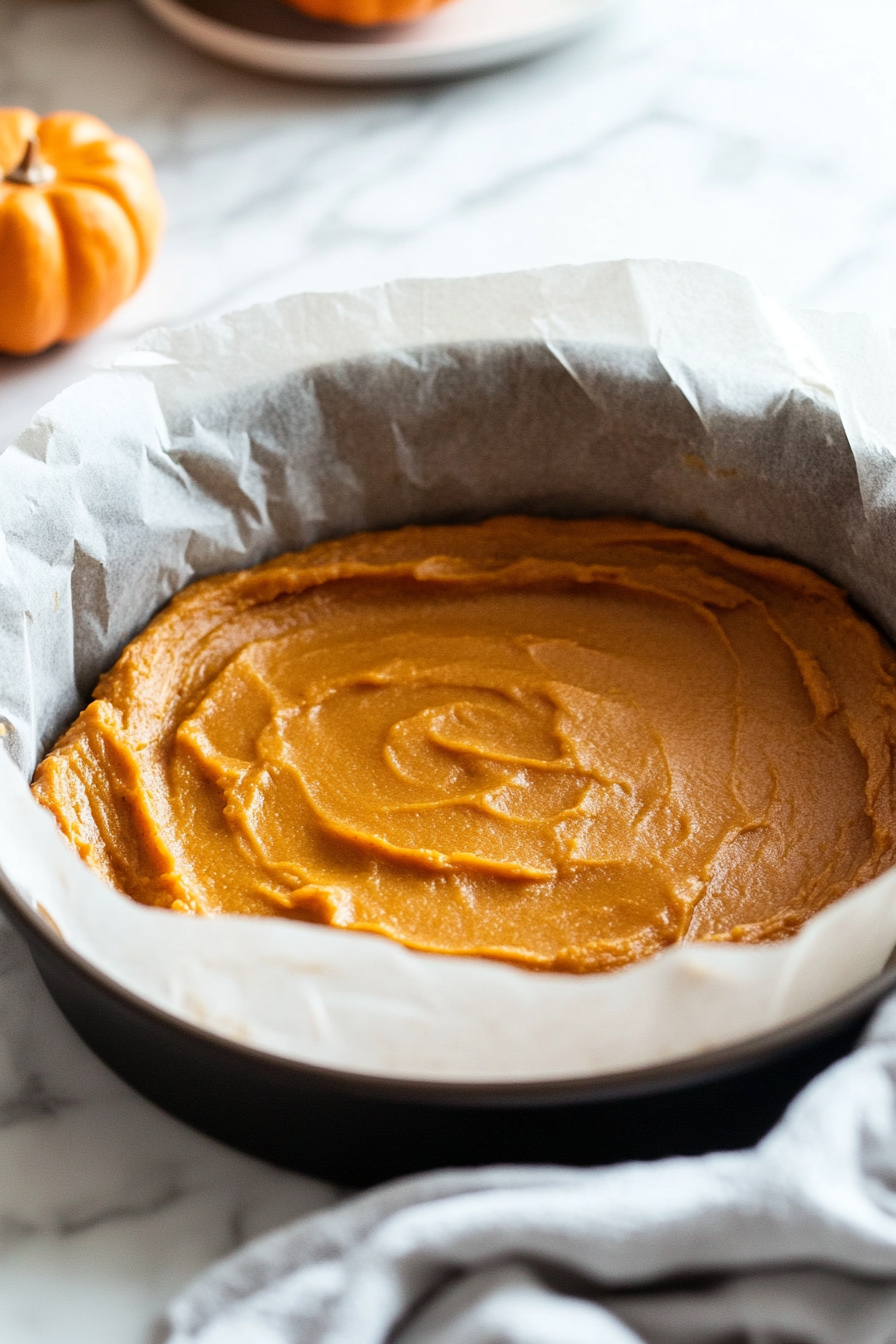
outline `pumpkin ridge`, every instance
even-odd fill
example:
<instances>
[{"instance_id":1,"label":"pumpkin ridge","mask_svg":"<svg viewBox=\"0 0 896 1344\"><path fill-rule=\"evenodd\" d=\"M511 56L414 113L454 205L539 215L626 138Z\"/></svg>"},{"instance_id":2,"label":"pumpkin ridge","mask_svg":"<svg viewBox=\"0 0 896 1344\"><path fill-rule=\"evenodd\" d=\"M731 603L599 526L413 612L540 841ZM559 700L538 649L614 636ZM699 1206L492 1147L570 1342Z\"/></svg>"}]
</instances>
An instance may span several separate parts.
<instances>
[{"instance_id":1,"label":"pumpkin ridge","mask_svg":"<svg viewBox=\"0 0 896 1344\"><path fill-rule=\"evenodd\" d=\"M128 193L112 184L108 184L99 179L91 179L87 177L66 176L63 182L57 185L78 187L99 192L117 205L130 224L137 244L140 262L138 279L134 287L135 289L145 275L153 258L162 223L161 219L154 221L156 226L149 231L145 228L140 217L139 210Z\"/></svg>"},{"instance_id":2,"label":"pumpkin ridge","mask_svg":"<svg viewBox=\"0 0 896 1344\"><path fill-rule=\"evenodd\" d=\"M139 156L133 156L130 161L108 157L91 163L53 162L58 171L60 184L83 186L103 192L116 202L127 216L135 233L140 253L140 280L145 274L153 258L164 221L164 210L160 199L154 191L148 189L147 174L140 169L152 170L150 162L140 149ZM72 151L73 161L78 151Z\"/></svg>"},{"instance_id":3,"label":"pumpkin ridge","mask_svg":"<svg viewBox=\"0 0 896 1344\"><path fill-rule=\"evenodd\" d=\"M111 194L90 186L58 181L44 190L45 198L51 201L62 240L68 273L68 306L59 339L69 341L79 338L95 328L135 291L140 279L140 247L128 216Z\"/></svg>"},{"instance_id":4,"label":"pumpkin ridge","mask_svg":"<svg viewBox=\"0 0 896 1344\"><path fill-rule=\"evenodd\" d=\"M13 188L0 202L0 253L3 257L6 274L0 290L0 348L17 355L26 355L48 347L60 339L65 315L64 295L67 288L67 260L60 228L55 214L43 192Z\"/></svg>"},{"instance_id":5,"label":"pumpkin ridge","mask_svg":"<svg viewBox=\"0 0 896 1344\"><path fill-rule=\"evenodd\" d=\"M106 123L90 114L61 111L49 115L39 120L35 133L40 141L42 149L47 156L60 152L65 153L84 148L89 145L101 144L107 139L118 138ZM79 132L88 134L84 139L79 139Z\"/></svg>"}]
</instances>

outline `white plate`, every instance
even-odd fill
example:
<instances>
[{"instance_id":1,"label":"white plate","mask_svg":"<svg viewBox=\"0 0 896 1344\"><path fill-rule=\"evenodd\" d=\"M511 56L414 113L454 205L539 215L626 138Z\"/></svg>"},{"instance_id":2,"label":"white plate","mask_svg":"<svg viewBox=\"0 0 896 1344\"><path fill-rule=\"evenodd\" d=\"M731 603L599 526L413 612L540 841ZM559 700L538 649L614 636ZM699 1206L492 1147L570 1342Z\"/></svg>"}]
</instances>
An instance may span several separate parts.
<instances>
[{"instance_id":1,"label":"white plate","mask_svg":"<svg viewBox=\"0 0 896 1344\"><path fill-rule=\"evenodd\" d=\"M212 54L238 64L273 73L329 81L383 81L454 75L512 62L562 44L594 25L609 7L611 0L453 0L427 18L411 24L371 29L353 28L308 19L280 0L140 0L146 9L180 37Z\"/></svg>"}]
</instances>

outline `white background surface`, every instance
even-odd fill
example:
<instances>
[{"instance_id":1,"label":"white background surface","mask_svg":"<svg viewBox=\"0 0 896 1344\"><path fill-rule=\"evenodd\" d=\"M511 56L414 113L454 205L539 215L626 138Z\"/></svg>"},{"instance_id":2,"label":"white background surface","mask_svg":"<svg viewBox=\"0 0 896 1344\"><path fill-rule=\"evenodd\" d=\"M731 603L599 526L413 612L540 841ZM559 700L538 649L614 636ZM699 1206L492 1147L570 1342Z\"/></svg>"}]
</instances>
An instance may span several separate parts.
<instances>
[{"instance_id":1,"label":"white background surface","mask_svg":"<svg viewBox=\"0 0 896 1344\"><path fill-rule=\"evenodd\" d=\"M313 89L234 72L180 47L125 0L0 0L0 103L88 109L141 140L154 157L171 216L162 257L141 293L88 342L29 361L0 358L0 444L18 432L42 403L152 325L180 323L302 288L336 288L410 274L461 274L557 262L654 255L711 261L739 269L782 298L808 306L867 310L896 323L896 6L879 0L628 0L614 23L584 43L536 63L458 84L390 90ZM163 1116L108 1075L60 1021L14 935L4 930L0 939L0 1338L13 1344L150 1344L153 1316L169 1295L203 1264L260 1230L328 1198L323 1188L231 1154Z\"/></svg>"}]
</instances>

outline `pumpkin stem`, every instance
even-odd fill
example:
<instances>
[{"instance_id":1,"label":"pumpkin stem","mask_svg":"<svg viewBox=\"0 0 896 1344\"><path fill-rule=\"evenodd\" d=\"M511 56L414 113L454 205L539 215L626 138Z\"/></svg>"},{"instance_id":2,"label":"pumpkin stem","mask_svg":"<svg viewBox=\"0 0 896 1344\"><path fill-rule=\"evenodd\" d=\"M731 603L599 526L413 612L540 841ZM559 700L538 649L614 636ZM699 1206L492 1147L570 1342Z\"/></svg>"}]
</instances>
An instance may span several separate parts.
<instances>
[{"instance_id":1,"label":"pumpkin stem","mask_svg":"<svg viewBox=\"0 0 896 1344\"><path fill-rule=\"evenodd\" d=\"M18 166L6 173L2 180L14 184L34 187L48 184L56 178L56 169L43 158L37 138L32 136L28 142L22 159Z\"/></svg>"}]
</instances>

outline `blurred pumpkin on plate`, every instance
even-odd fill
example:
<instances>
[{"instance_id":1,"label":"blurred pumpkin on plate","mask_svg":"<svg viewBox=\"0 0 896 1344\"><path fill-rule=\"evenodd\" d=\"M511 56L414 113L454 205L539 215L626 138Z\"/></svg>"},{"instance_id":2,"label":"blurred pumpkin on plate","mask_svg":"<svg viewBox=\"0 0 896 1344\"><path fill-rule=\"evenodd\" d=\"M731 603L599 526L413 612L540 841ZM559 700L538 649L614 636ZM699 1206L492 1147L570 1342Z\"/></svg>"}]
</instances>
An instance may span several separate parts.
<instances>
[{"instance_id":1,"label":"blurred pumpkin on plate","mask_svg":"<svg viewBox=\"0 0 896 1344\"><path fill-rule=\"evenodd\" d=\"M402 23L420 19L448 0L285 0L293 7L316 19L354 26L374 26L392 23Z\"/></svg>"},{"instance_id":2,"label":"blurred pumpkin on plate","mask_svg":"<svg viewBox=\"0 0 896 1344\"><path fill-rule=\"evenodd\" d=\"M24 108L0 108L0 350L15 354L34 354L57 342L78 340L99 325L139 286L155 255L164 223L164 209L149 158L133 140L115 135L105 123L89 114L60 111L42 119Z\"/></svg>"}]
</instances>

